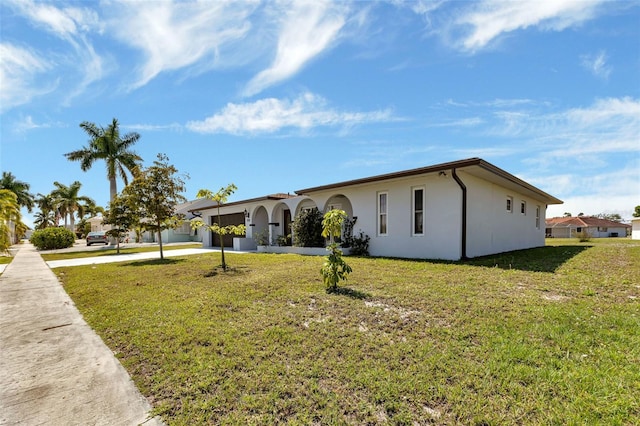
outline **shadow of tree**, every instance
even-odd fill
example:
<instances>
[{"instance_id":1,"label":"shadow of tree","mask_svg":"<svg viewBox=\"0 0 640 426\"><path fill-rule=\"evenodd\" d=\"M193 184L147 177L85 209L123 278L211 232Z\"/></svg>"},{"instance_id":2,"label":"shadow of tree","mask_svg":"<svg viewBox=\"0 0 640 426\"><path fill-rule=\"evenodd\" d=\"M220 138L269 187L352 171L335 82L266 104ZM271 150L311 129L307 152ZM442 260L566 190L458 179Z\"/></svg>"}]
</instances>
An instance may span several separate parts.
<instances>
[{"instance_id":1,"label":"shadow of tree","mask_svg":"<svg viewBox=\"0 0 640 426\"><path fill-rule=\"evenodd\" d=\"M232 267L228 266L226 271L221 267L223 266L219 265L212 269L213 270L208 271L203 275L206 277L211 277L216 276L219 274L232 275L232 276L245 274L251 271L247 266L242 266Z\"/></svg>"},{"instance_id":2,"label":"shadow of tree","mask_svg":"<svg viewBox=\"0 0 640 426\"><path fill-rule=\"evenodd\" d=\"M177 264L185 261L184 259L166 258L162 259L154 259L135 261L130 262L121 264L124 266L133 266L138 267L142 266L159 265L164 265Z\"/></svg>"},{"instance_id":3,"label":"shadow of tree","mask_svg":"<svg viewBox=\"0 0 640 426\"><path fill-rule=\"evenodd\" d=\"M570 246L548 246L523 250L513 251L470 259L465 261L455 262L460 264L489 267L495 267L503 269L515 269L524 271L553 273L560 267L569 260L592 247L593 246Z\"/></svg>"},{"instance_id":4,"label":"shadow of tree","mask_svg":"<svg viewBox=\"0 0 640 426\"><path fill-rule=\"evenodd\" d=\"M371 296L370 294L357 290L352 289L347 287L338 287L333 291L329 293L339 295L350 297L350 298L362 300L370 298Z\"/></svg>"}]
</instances>

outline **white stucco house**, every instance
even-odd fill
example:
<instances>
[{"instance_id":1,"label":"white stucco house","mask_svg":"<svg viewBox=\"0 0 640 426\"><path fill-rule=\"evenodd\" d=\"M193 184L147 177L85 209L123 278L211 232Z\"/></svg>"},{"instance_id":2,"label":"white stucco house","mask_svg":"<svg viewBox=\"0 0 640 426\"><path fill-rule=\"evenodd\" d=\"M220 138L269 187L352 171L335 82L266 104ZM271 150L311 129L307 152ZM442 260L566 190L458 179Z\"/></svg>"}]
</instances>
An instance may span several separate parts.
<instances>
[{"instance_id":1,"label":"white stucco house","mask_svg":"<svg viewBox=\"0 0 640 426\"><path fill-rule=\"evenodd\" d=\"M323 213L335 207L344 210L350 218L355 218L354 233L362 232L370 237L369 250L371 256L456 260L545 245L545 215L548 204L562 204L562 201L478 157L298 190L295 194L277 194L225 204L220 209L222 225L244 223L247 227L246 238L229 238L224 245L239 250L249 250L257 248L253 236L267 232L272 243L280 235L291 234L290 225L297 214L306 209L316 207ZM192 211L209 223L216 221L217 206L211 202ZM204 247L218 246L217 235L207 232L202 237Z\"/></svg>"},{"instance_id":2,"label":"white stucco house","mask_svg":"<svg viewBox=\"0 0 640 426\"><path fill-rule=\"evenodd\" d=\"M640 217L638 218L634 218L632 219L632 223L631 238L635 240L640 240Z\"/></svg>"}]
</instances>

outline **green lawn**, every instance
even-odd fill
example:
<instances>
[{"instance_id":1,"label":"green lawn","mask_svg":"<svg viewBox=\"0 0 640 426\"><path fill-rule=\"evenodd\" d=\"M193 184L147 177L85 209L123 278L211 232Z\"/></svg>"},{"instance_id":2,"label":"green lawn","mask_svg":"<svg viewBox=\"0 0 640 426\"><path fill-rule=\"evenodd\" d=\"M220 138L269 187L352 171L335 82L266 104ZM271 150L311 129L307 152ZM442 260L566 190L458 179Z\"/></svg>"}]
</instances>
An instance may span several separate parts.
<instances>
[{"instance_id":1,"label":"green lawn","mask_svg":"<svg viewBox=\"0 0 640 426\"><path fill-rule=\"evenodd\" d=\"M227 253L227 262L235 268L227 273L212 273L220 253L159 260L55 269L84 317L116 354L168 425L218 424L259 425L279 423L309 425L442 424L502 425L507 424L578 424L627 425L640 423L640 243L627 240L579 243L574 240L549 240L549 246L464 262L436 262L373 258L347 258L354 271L342 292L327 295L320 276L321 258L289 255Z\"/></svg>"},{"instance_id":2,"label":"green lawn","mask_svg":"<svg viewBox=\"0 0 640 426\"><path fill-rule=\"evenodd\" d=\"M109 246L99 249L101 250L91 250L71 252L55 253L51 253L41 252L42 258L46 261L93 257L117 255L117 251L116 246ZM127 254L145 252L159 252L159 246L155 246L151 247L120 247L120 254ZM192 244L170 245L163 245L163 251L180 249L195 248L202 248L202 243L194 243Z\"/></svg>"}]
</instances>

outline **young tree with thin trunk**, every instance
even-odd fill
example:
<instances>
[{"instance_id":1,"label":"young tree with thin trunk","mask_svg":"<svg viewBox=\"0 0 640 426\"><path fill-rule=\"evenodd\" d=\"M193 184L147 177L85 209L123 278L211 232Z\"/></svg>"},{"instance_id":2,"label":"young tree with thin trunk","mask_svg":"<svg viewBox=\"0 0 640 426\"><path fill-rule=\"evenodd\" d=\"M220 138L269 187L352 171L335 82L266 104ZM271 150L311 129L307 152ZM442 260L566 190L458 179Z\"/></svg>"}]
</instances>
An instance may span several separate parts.
<instances>
[{"instance_id":1,"label":"young tree with thin trunk","mask_svg":"<svg viewBox=\"0 0 640 426\"><path fill-rule=\"evenodd\" d=\"M238 225L231 225L221 226L221 216L220 209L227 201L229 197L238 188L232 183L221 189L215 193L207 189L200 189L197 194L197 198L205 198L215 202L217 207L217 221L211 225L207 225L202 219L195 219L191 221L191 227L194 229L205 228L218 235L219 236L221 253L221 266L223 271L227 272L227 265L225 260L224 243L223 239L224 235L244 235L246 231L246 228L244 224Z\"/></svg>"},{"instance_id":2,"label":"young tree with thin trunk","mask_svg":"<svg viewBox=\"0 0 640 426\"><path fill-rule=\"evenodd\" d=\"M341 236L342 226L347 217L346 211L334 209L325 214L322 223L323 229L321 236L330 238L330 243L327 248L329 253L321 269L321 273L328 293L337 292L337 285L340 280L346 280L348 274L352 272L352 268L346 263L342 257L343 253L338 246L334 239Z\"/></svg>"},{"instance_id":3,"label":"young tree with thin trunk","mask_svg":"<svg viewBox=\"0 0 640 426\"><path fill-rule=\"evenodd\" d=\"M128 201L133 212L144 224L145 228L157 232L160 249L160 258L163 259L162 230L175 227L177 223L175 209L178 204L187 201L182 194L185 190L184 180L179 176L176 168L168 163L168 157L163 154L158 154L157 159L151 167L139 171L134 178L133 182L125 187L122 194Z\"/></svg>"}]
</instances>

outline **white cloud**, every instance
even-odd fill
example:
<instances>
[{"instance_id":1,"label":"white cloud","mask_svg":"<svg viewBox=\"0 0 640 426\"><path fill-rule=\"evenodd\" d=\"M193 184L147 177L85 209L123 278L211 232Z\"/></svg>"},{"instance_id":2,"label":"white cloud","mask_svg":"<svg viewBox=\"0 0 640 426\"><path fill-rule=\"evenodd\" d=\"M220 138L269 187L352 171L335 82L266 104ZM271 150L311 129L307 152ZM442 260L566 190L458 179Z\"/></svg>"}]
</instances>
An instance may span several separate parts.
<instances>
[{"instance_id":1,"label":"white cloud","mask_svg":"<svg viewBox=\"0 0 640 426\"><path fill-rule=\"evenodd\" d=\"M50 92L55 89L55 84L42 84L37 81L37 76L47 71L52 65L41 58L34 52L26 48L22 48L9 43L1 43L0 48L0 86L3 88L0 91L0 113L13 107L27 103L33 98Z\"/></svg>"},{"instance_id":2,"label":"white cloud","mask_svg":"<svg viewBox=\"0 0 640 426\"><path fill-rule=\"evenodd\" d=\"M247 85L244 91L244 96L252 96L272 85L282 81L297 73L306 63L330 47L334 43L346 21L346 10L340 2L318 1L296 1L285 4L282 11L283 15L278 40L276 55L270 67L257 74Z\"/></svg>"},{"instance_id":3,"label":"white cloud","mask_svg":"<svg viewBox=\"0 0 640 426\"><path fill-rule=\"evenodd\" d=\"M585 0L581 1L569 0L542 1L536 0L521 0L517 1L497 0L487 0L482 2L468 3L474 6L468 9L462 9L461 14L452 24L450 31L455 34L453 43L460 49L472 53L484 48L504 34L532 27L536 27L543 30L561 31L572 26L578 25L594 17L597 9L603 1L599 0Z\"/></svg>"},{"instance_id":4,"label":"white cloud","mask_svg":"<svg viewBox=\"0 0 640 426\"><path fill-rule=\"evenodd\" d=\"M582 66L592 73L595 76L607 81L613 69L613 67L607 64L607 54L603 51L601 51L596 54L586 55L581 56L581 62Z\"/></svg>"},{"instance_id":5,"label":"white cloud","mask_svg":"<svg viewBox=\"0 0 640 426\"><path fill-rule=\"evenodd\" d=\"M108 19L108 27L120 41L143 52L145 57L144 64L136 70L137 76L129 89L135 89L146 84L160 73L200 64L203 69L210 69L216 66L222 48L233 44L243 39L251 28L251 22L247 19L257 6L256 1L246 1L238 2L175 2L169 1L147 2L138 2L124 1L117 3L117 7L106 11L113 14Z\"/></svg>"},{"instance_id":6,"label":"white cloud","mask_svg":"<svg viewBox=\"0 0 640 426\"><path fill-rule=\"evenodd\" d=\"M190 121L185 125L189 130L200 133L228 133L237 135L244 134L272 133L285 128L309 129L322 126L350 126L370 122L380 122L394 120L391 111L385 110L362 113L356 112L339 112L327 107L326 102L322 97L309 93L305 93L293 100L283 100L272 98L263 99L252 103L236 104L230 103L219 113L207 118L203 121Z\"/></svg>"}]
</instances>

